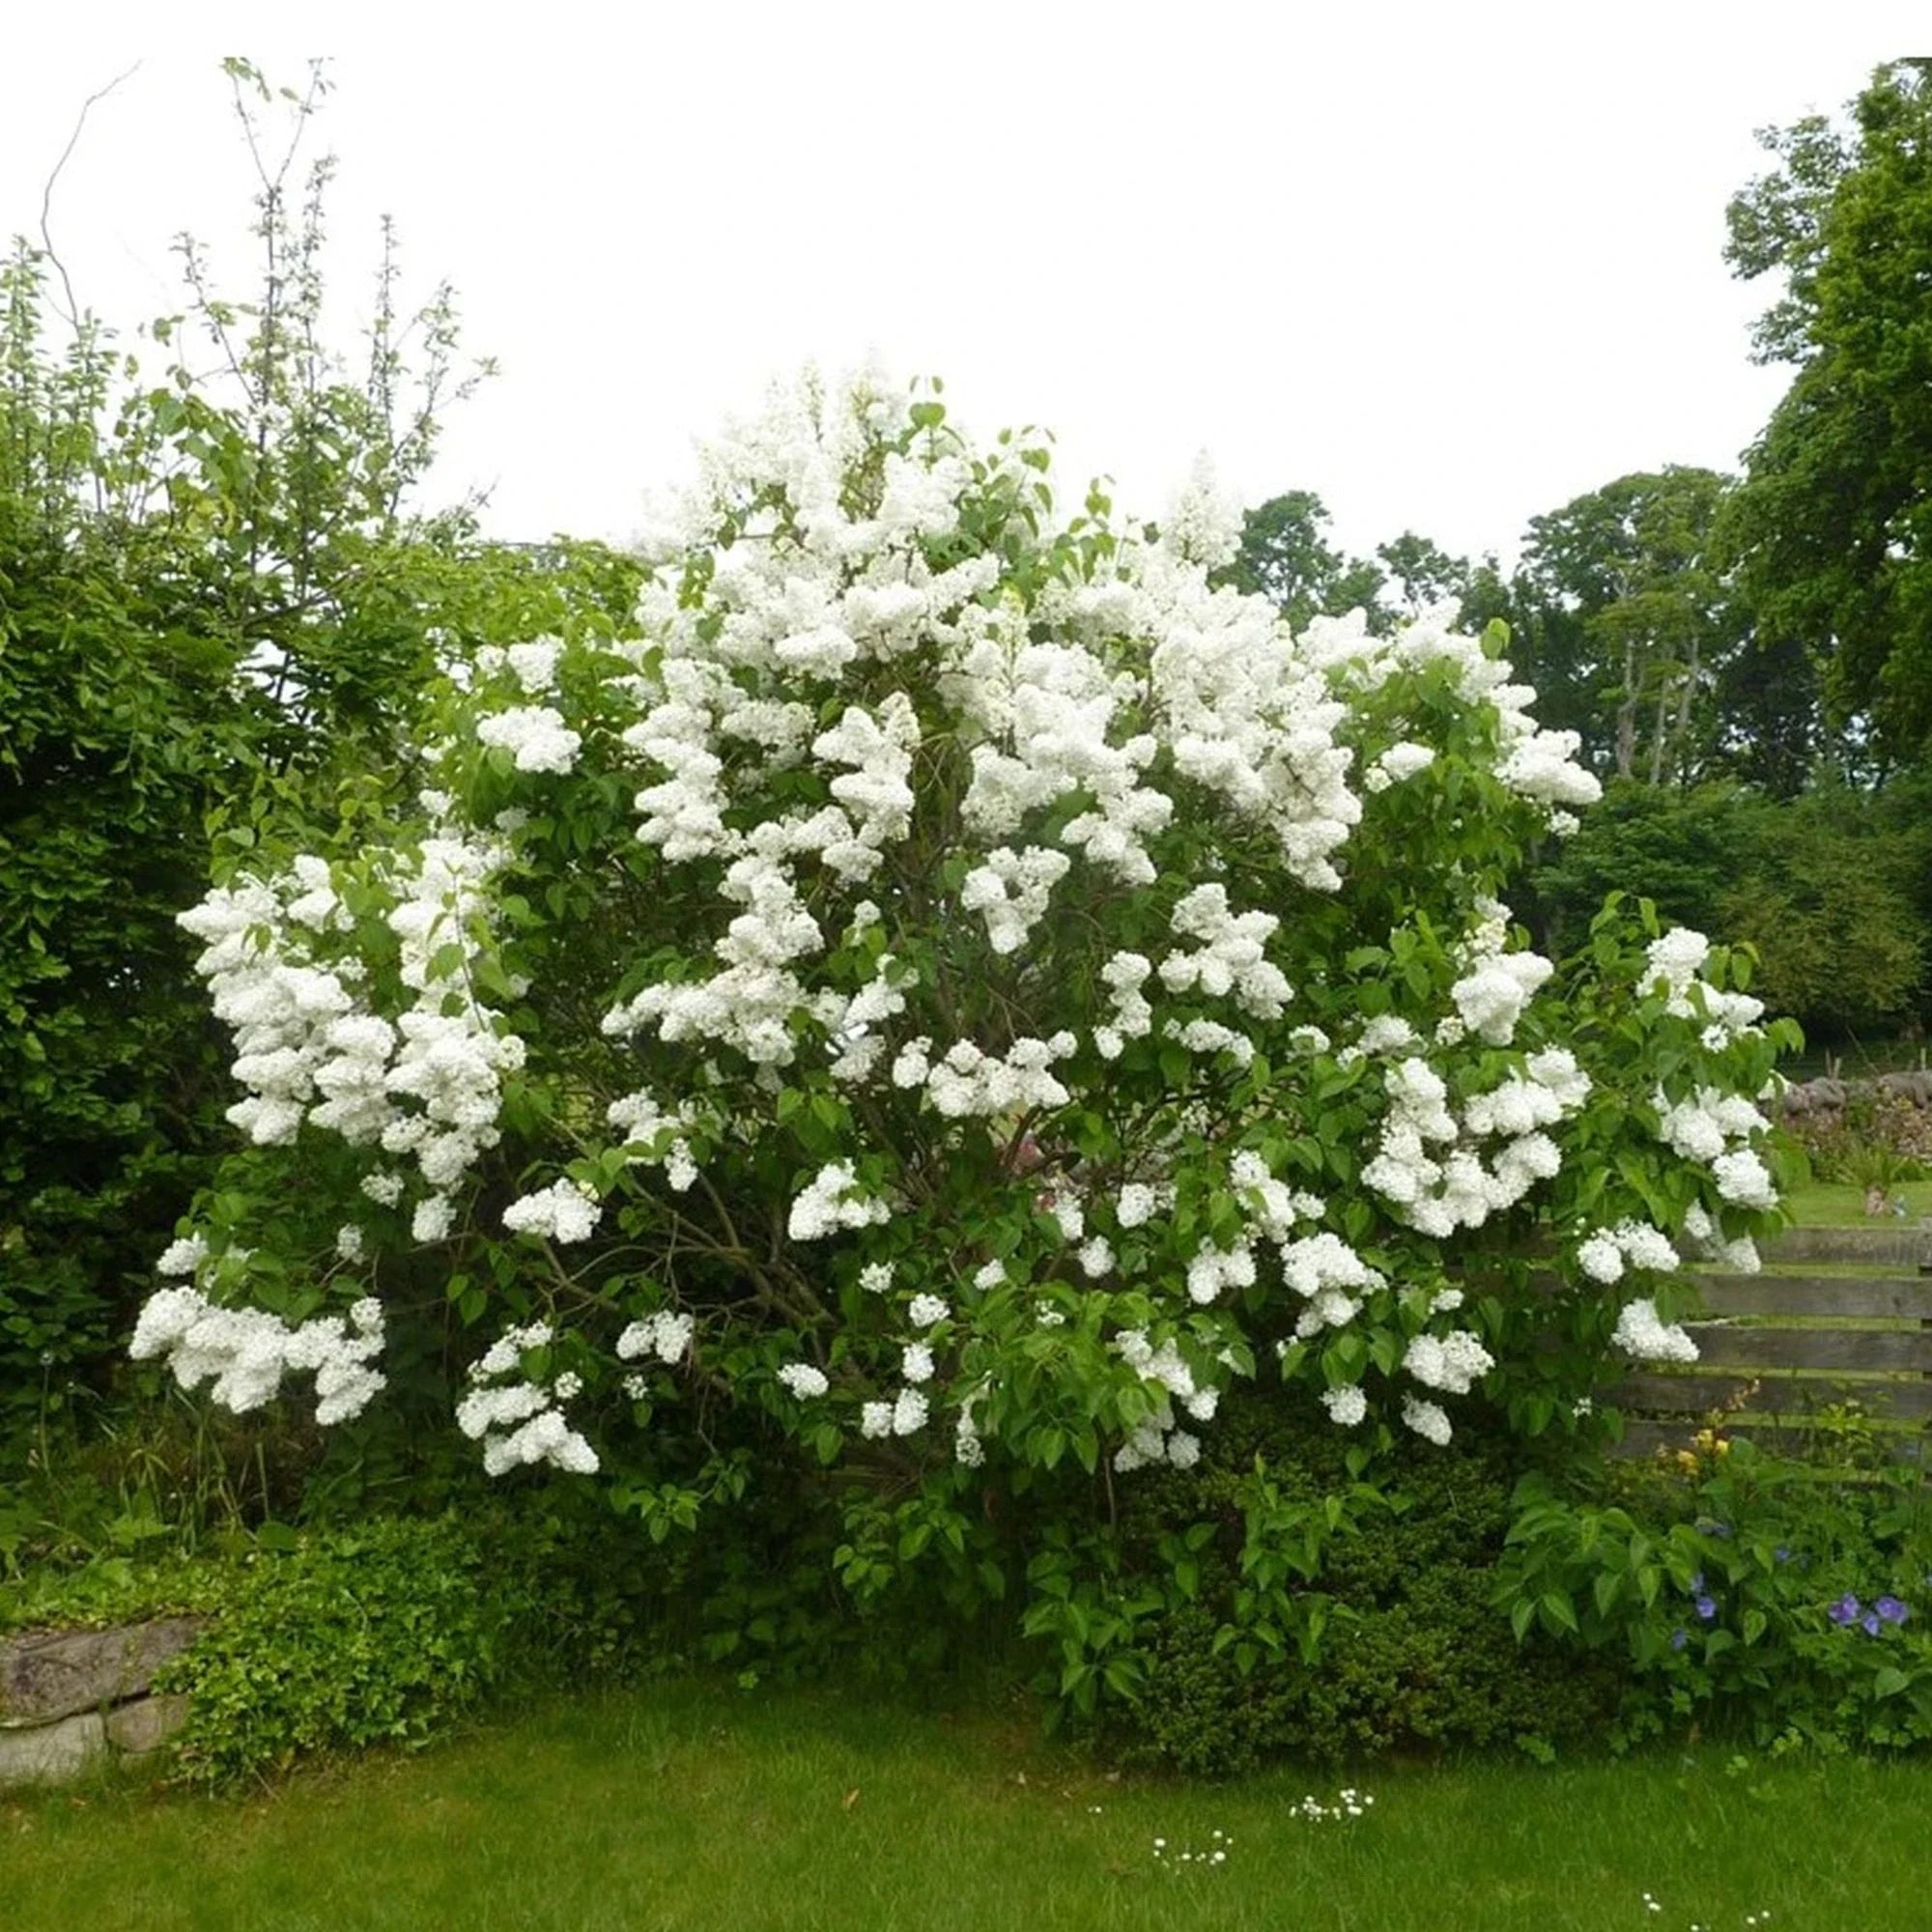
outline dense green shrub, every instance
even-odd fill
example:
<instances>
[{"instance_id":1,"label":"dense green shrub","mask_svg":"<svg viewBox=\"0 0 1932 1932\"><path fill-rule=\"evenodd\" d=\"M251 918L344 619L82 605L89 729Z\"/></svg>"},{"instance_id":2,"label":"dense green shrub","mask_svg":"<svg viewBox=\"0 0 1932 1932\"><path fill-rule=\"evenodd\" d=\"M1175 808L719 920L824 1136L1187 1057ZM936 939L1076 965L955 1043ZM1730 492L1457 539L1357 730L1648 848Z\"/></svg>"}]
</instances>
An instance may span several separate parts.
<instances>
[{"instance_id":1,"label":"dense green shrub","mask_svg":"<svg viewBox=\"0 0 1932 1932\"><path fill-rule=\"evenodd\" d=\"M1133 1623L1133 1700L1120 1720L1131 1754L1208 1776L1244 1772L1273 1757L1357 1760L1390 1752L1521 1745L1539 1751L1586 1734L1616 1708L1616 1673L1541 1637L1520 1648L1494 1600L1492 1574L1511 1524L1511 1465L1496 1443L1458 1438L1443 1452L1398 1445L1366 1486L1364 1462L1264 1394L1233 1401L1212 1448L1193 1473L1164 1472L1137 1493L1120 1520L1124 1600L1143 1606ZM1268 1548L1295 1551L1287 1585L1293 1635L1280 1630L1283 1603L1261 1583Z\"/></svg>"},{"instance_id":2,"label":"dense green shrub","mask_svg":"<svg viewBox=\"0 0 1932 1932\"><path fill-rule=\"evenodd\" d=\"M1618 1735L1626 1739L1696 1725L1764 1746L1785 1741L1899 1749L1932 1741L1932 1507L1918 1467L1891 1461L1891 1449L1852 1406L1826 1413L1820 1459L1792 1462L1708 1431L1686 1456L1688 1474L1667 1462L1607 1470L1596 1485L1524 1478L1496 1591L1520 1634L1567 1637L1574 1653L1609 1660L1625 1676Z\"/></svg>"}]
</instances>

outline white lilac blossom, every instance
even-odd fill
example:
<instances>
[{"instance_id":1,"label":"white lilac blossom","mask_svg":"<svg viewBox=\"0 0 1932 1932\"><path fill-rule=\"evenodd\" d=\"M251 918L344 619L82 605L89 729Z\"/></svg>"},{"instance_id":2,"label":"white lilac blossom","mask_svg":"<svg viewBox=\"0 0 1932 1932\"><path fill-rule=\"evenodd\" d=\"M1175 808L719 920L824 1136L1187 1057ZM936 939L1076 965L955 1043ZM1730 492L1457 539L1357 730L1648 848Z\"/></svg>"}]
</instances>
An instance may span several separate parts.
<instances>
[{"instance_id":1,"label":"white lilac blossom","mask_svg":"<svg viewBox=\"0 0 1932 1932\"><path fill-rule=\"evenodd\" d=\"M566 774L573 769L582 742L581 734L567 727L560 713L548 705L515 707L480 718L475 730L480 744L511 751L516 770L533 773Z\"/></svg>"},{"instance_id":2,"label":"white lilac blossom","mask_svg":"<svg viewBox=\"0 0 1932 1932\"><path fill-rule=\"evenodd\" d=\"M907 1310L907 1319L915 1328L929 1328L948 1319L951 1312L948 1302L941 1296L926 1292L915 1294Z\"/></svg>"},{"instance_id":3,"label":"white lilac blossom","mask_svg":"<svg viewBox=\"0 0 1932 1932\"><path fill-rule=\"evenodd\" d=\"M1017 1114L1033 1109L1064 1106L1071 1095L1051 1070L1054 1062L1070 1057L1077 1044L1072 1034L1062 1032L1045 1040L1027 1037L1013 1041L1004 1057L986 1053L971 1041L958 1041L932 1066L925 1083L926 1099L938 1114L952 1119L984 1118Z\"/></svg>"},{"instance_id":4,"label":"white lilac blossom","mask_svg":"<svg viewBox=\"0 0 1932 1932\"><path fill-rule=\"evenodd\" d=\"M1096 1236L1086 1242L1078 1252L1077 1259L1082 1271L1089 1279L1099 1279L1109 1273L1116 1264L1112 1247L1105 1237Z\"/></svg>"},{"instance_id":5,"label":"white lilac blossom","mask_svg":"<svg viewBox=\"0 0 1932 1932\"><path fill-rule=\"evenodd\" d=\"M1332 1421L1340 1427L1350 1428L1357 1426L1365 1419L1367 1412L1366 1397L1358 1384L1350 1384L1323 1390L1321 1399Z\"/></svg>"},{"instance_id":6,"label":"white lilac blossom","mask_svg":"<svg viewBox=\"0 0 1932 1932\"><path fill-rule=\"evenodd\" d=\"M828 1163L791 1205L787 1227L791 1240L802 1242L823 1238L841 1228L860 1228L880 1224L891 1218L888 1204L860 1194L852 1162Z\"/></svg>"},{"instance_id":7,"label":"white lilac blossom","mask_svg":"<svg viewBox=\"0 0 1932 1932\"><path fill-rule=\"evenodd\" d=\"M386 1380L375 1364L384 1340L384 1308L373 1296L357 1300L345 1319L327 1315L294 1326L261 1310L214 1306L195 1288L178 1287L159 1291L144 1305L128 1350L135 1360L162 1358L183 1388L191 1390L208 1381L214 1401L238 1414L252 1411L275 1399L288 1373L313 1374L317 1422L325 1427L357 1416Z\"/></svg>"},{"instance_id":8,"label":"white lilac blossom","mask_svg":"<svg viewBox=\"0 0 1932 1932\"><path fill-rule=\"evenodd\" d=\"M1640 1297L1624 1305L1611 1338L1614 1345L1638 1360L1694 1363L1700 1355L1695 1343L1681 1325L1662 1323L1653 1301Z\"/></svg>"},{"instance_id":9,"label":"white lilac blossom","mask_svg":"<svg viewBox=\"0 0 1932 1932\"><path fill-rule=\"evenodd\" d=\"M469 1369L469 1386L458 1402L455 1418L463 1435L482 1445L484 1471L494 1477L518 1467L546 1463L567 1473L593 1474L601 1463L587 1439L569 1426L562 1406L581 1392L582 1381L573 1372L560 1373L547 1385L523 1377L523 1362L526 1352L547 1347L554 1338L551 1324L540 1322L506 1330Z\"/></svg>"},{"instance_id":10,"label":"white lilac blossom","mask_svg":"<svg viewBox=\"0 0 1932 1932\"><path fill-rule=\"evenodd\" d=\"M1116 1217L1122 1230L1132 1230L1145 1225L1162 1210L1165 1197L1172 1192L1151 1183L1135 1181L1122 1184L1116 1201Z\"/></svg>"},{"instance_id":11,"label":"white lilac blossom","mask_svg":"<svg viewBox=\"0 0 1932 1932\"><path fill-rule=\"evenodd\" d=\"M1433 747L1404 741L1388 749L1370 763L1364 773L1364 788L1371 792L1380 792L1416 775L1434 763L1436 754Z\"/></svg>"},{"instance_id":12,"label":"white lilac blossom","mask_svg":"<svg viewBox=\"0 0 1932 1932\"><path fill-rule=\"evenodd\" d=\"M668 1365L675 1365L684 1359L691 1348L695 1330L695 1319L691 1314L660 1311L627 1325L615 1343L615 1353L622 1360L655 1359Z\"/></svg>"},{"instance_id":13,"label":"white lilac blossom","mask_svg":"<svg viewBox=\"0 0 1932 1932\"><path fill-rule=\"evenodd\" d=\"M1470 1330L1453 1330L1444 1335L1419 1334L1411 1339L1402 1364L1404 1372L1426 1386L1453 1394L1465 1394L1495 1366L1494 1359Z\"/></svg>"},{"instance_id":14,"label":"white lilac blossom","mask_svg":"<svg viewBox=\"0 0 1932 1932\"><path fill-rule=\"evenodd\" d=\"M513 1232L536 1234L565 1245L587 1240L595 1231L602 1211L593 1192L583 1184L562 1178L547 1188L519 1198L503 1209L502 1224Z\"/></svg>"},{"instance_id":15,"label":"white lilac blossom","mask_svg":"<svg viewBox=\"0 0 1932 1932\"><path fill-rule=\"evenodd\" d=\"M1741 1149L1719 1155L1711 1165L1720 1198L1739 1206L1755 1209L1769 1209L1776 1206L1779 1197L1768 1170L1757 1153L1747 1149Z\"/></svg>"},{"instance_id":16,"label":"white lilac blossom","mask_svg":"<svg viewBox=\"0 0 1932 1932\"><path fill-rule=\"evenodd\" d=\"M824 1396L829 1388L829 1381L822 1370L809 1363L793 1362L781 1366L777 1372L777 1378L795 1399L805 1401Z\"/></svg>"},{"instance_id":17,"label":"white lilac blossom","mask_svg":"<svg viewBox=\"0 0 1932 1932\"><path fill-rule=\"evenodd\" d=\"M963 911L980 913L984 920L989 943L995 953L1012 953L1022 949L1047 909L1052 889L1065 874L1072 864L1064 852L1032 845L1019 854L1005 846L990 853L982 864L967 873L960 888L959 904Z\"/></svg>"},{"instance_id":18,"label":"white lilac blossom","mask_svg":"<svg viewBox=\"0 0 1932 1932\"><path fill-rule=\"evenodd\" d=\"M1446 1446L1452 1435L1452 1426L1447 1412L1435 1403L1407 1396L1404 1400L1402 1415L1405 1426L1437 1446Z\"/></svg>"}]
</instances>

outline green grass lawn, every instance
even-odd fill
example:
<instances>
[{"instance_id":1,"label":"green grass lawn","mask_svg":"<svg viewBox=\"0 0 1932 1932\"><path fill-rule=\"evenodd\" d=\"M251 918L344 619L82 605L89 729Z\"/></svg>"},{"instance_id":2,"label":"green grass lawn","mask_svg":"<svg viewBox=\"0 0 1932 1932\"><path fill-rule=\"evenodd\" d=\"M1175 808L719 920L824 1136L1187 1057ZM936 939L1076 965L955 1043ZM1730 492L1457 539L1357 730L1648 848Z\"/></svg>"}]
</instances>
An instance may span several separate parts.
<instances>
[{"instance_id":1,"label":"green grass lawn","mask_svg":"<svg viewBox=\"0 0 1932 1932\"><path fill-rule=\"evenodd\" d=\"M1883 1228L1897 1225L1890 1217L1868 1217L1863 1210L1863 1190L1850 1184L1815 1182L1793 1192L1786 1202L1798 1226ZM1932 1213L1932 1181L1905 1182L1891 1191L1904 1201L1907 1210L1904 1226L1916 1226L1919 1218Z\"/></svg>"},{"instance_id":2,"label":"green grass lawn","mask_svg":"<svg viewBox=\"0 0 1932 1932\"><path fill-rule=\"evenodd\" d=\"M1833 1760L1727 1768L1722 1751L1541 1768L1521 1761L1364 1775L1362 1815L1316 1821L1298 1813L1304 1794L1334 1806L1341 1779L1299 1772L1219 1787L1125 1776L1043 1745L1029 1720L956 1719L885 1707L860 1693L757 1691L681 1684L546 1707L421 1756L375 1758L242 1797L213 1799L115 1788L0 1802L0 1920L10 1932L462 1928L462 1932L852 1928L857 1932L1136 1932L1136 1928L1267 1928L1267 1932L1482 1932L1517 1927L1572 1932L1735 1932L1754 1916L1779 1932L1932 1923L1923 1843L1932 1770Z\"/></svg>"}]
</instances>

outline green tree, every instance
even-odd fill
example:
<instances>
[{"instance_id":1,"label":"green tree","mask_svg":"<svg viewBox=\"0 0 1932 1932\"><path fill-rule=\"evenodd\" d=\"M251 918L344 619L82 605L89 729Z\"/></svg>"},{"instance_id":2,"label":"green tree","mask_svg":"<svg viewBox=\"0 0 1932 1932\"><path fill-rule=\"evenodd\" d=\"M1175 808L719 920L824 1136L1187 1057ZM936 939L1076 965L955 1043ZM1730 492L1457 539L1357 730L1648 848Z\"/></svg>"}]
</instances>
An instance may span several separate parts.
<instances>
[{"instance_id":1,"label":"green tree","mask_svg":"<svg viewBox=\"0 0 1932 1932\"><path fill-rule=\"evenodd\" d=\"M1375 562L1349 556L1330 543L1324 533L1330 517L1320 496L1299 490L1282 494L1246 512L1238 554L1221 574L1221 580L1245 593L1264 595L1280 609L1297 633L1314 615L1344 615L1359 606L1380 620L1379 597L1385 578Z\"/></svg>"},{"instance_id":2,"label":"green tree","mask_svg":"<svg viewBox=\"0 0 1932 1932\"><path fill-rule=\"evenodd\" d=\"M1470 595L1473 572L1469 560L1452 555L1432 540L1413 531L1405 531L1394 539L1378 547L1376 554L1400 595L1403 614L1413 617L1429 607L1448 600L1463 606Z\"/></svg>"},{"instance_id":3,"label":"green tree","mask_svg":"<svg viewBox=\"0 0 1932 1932\"><path fill-rule=\"evenodd\" d=\"M1747 473L1725 515L1725 542L1738 560L1741 587L1766 635L1802 641L1823 667L1825 695L1837 721L1870 717L1881 758L1922 754L1932 734L1932 61L1912 58L1881 67L1852 105L1844 131L1816 116L1760 136L1779 165L1746 187L1730 205L1727 259L1740 278L1782 275L1785 287L1756 327L1757 359L1795 364L1794 381L1747 458Z\"/></svg>"},{"instance_id":4,"label":"green tree","mask_svg":"<svg viewBox=\"0 0 1932 1932\"><path fill-rule=\"evenodd\" d=\"M1591 726L1584 735L1594 756L1619 778L1678 784L1696 777L1710 756L1714 724L1708 698L1714 679L1738 643L1739 620L1712 548L1712 532L1726 483L1708 469L1668 465L1660 471L1629 474L1530 522L1518 597L1534 614L1530 675L1565 686L1589 704Z\"/></svg>"},{"instance_id":5,"label":"green tree","mask_svg":"<svg viewBox=\"0 0 1932 1932\"><path fill-rule=\"evenodd\" d=\"M466 511L419 517L412 500L432 455L438 411L463 389L446 292L411 319L397 315L393 251L384 266L366 372L352 378L327 352L321 275L324 160L292 198L287 177L322 83L285 102L293 124L279 159L254 117L276 97L244 63L229 73L262 164L255 215L267 271L253 303L223 300L188 244L189 311L154 331L175 364L155 384L84 314L55 343L44 258L21 244L0 268L0 1409L106 1350L222 1139L226 1047L199 997L177 913L206 890L211 831L231 850L258 844L269 828L381 818L410 798L420 780L397 730L455 644L540 628L560 575L624 603L628 566L515 554L477 541ZM220 352L221 374L205 382L184 367L188 333L204 330ZM412 332L428 354L412 373L400 345Z\"/></svg>"}]
</instances>

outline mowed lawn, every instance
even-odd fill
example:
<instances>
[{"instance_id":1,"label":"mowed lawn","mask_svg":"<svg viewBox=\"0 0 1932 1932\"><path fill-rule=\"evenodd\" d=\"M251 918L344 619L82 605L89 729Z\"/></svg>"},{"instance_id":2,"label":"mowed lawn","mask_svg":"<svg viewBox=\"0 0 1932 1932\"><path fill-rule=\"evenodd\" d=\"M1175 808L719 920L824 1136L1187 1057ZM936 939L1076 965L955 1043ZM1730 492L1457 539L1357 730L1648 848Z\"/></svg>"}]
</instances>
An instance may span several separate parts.
<instances>
[{"instance_id":1,"label":"mowed lawn","mask_svg":"<svg viewBox=\"0 0 1932 1932\"><path fill-rule=\"evenodd\" d=\"M540 1707L437 1749L299 1774L271 1789L216 1799L122 1787L0 1801L0 1924L12 1932L427 1928L527 1932L529 1928L860 1928L906 1932L1271 1928L1335 1932L1743 1928L1932 1926L1932 1769L1821 1760L1743 1763L1714 1749L1544 1768L1522 1761L1385 1770L1360 1777L1361 1816L1311 1819L1298 1809L1306 1795L1336 1810L1341 1778L1299 1772L1217 1787L1128 1775L1043 1743L1028 1721L920 1715L853 1693L757 1691L685 1683Z\"/></svg>"}]
</instances>

